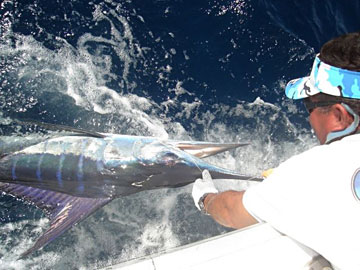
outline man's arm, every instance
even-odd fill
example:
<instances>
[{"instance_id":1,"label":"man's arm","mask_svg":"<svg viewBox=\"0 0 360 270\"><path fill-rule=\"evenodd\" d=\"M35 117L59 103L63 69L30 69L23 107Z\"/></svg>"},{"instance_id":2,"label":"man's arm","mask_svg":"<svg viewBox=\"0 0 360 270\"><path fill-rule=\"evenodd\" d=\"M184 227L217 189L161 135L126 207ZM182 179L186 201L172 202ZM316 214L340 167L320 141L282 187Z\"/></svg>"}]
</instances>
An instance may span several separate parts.
<instances>
[{"instance_id":1,"label":"man's arm","mask_svg":"<svg viewBox=\"0 0 360 270\"><path fill-rule=\"evenodd\" d=\"M243 204L243 198L245 191L233 191L232 190L219 193L212 193L207 195L204 200L204 205L206 212L212 216L217 222L224 226L233 228L237 229L252 225L258 223L258 222L253 216L248 213Z\"/></svg>"},{"instance_id":2,"label":"man's arm","mask_svg":"<svg viewBox=\"0 0 360 270\"><path fill-rule=\"evenodd\" d=\"M258 223L256 219L248 213L243 204L243 198L245 191L227 191L219 193L214 184L209 171L203 170L202 177L196 180L193 186L192 194L195 205L201 211L211 215L216 221L224 226L235 228L237 229Z\"/></svg>"}]
</instances>

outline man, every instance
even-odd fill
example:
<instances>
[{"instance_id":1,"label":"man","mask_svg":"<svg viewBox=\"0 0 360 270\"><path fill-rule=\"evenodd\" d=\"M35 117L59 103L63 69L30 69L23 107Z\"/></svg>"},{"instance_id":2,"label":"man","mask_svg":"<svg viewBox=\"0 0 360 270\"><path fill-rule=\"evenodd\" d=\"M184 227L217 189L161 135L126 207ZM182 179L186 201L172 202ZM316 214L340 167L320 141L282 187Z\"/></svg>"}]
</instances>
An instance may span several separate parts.
<instances>
[{"instance_id":1,"label":"man","mask_svg":"<svg viewBox=\"0 0 360 270\"><path fill-rule=\"evenodd\" d=\"M360 110L360 33L352 33L338 37L324 44L314 62L310 76L288 82L285 90L287 97L294 99L302 99L309 113L309 121L321 145L317 146L282 163L263 182L244 191L227 191L218 193L208 172L203 171L203 179L196 180L193 187L193 196L195 204L202 211L212 216L216 221L225 226L235 228L242 228L259 222L268 222L276 229L316 251L330 261L335 268L344 269L360 269L360 261L357 257L360 253L360 154L359 114Z\"/></svg>"}]
</instances>

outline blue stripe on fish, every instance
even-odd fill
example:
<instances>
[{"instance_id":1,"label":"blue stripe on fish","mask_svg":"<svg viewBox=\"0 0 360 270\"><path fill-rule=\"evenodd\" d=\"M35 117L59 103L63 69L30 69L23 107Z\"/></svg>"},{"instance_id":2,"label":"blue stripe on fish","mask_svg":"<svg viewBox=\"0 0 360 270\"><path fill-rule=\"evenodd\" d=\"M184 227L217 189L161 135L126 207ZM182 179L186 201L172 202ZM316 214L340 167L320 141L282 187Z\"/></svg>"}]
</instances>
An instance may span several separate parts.
<instances>
[{"instance_id":1,"label":"blue stripe on fish","mask_svg":"<svg viewBox=\"0 0 360 270\"><path fill-rule=\"evenodd\" d=\"M96 162L97 167L97 171L99 171L99 172L103 170L104 168L104 163L102 159L98 159Z\"/></svg>"},{"instance_id":2,"label":"blue stripe on fish","mask_svg":"<svg viewBox=\"0 0 360 270\"><path fill-rule=\"evenodd\" d=\"M107 145L105 141L103 139L101 146L97 152L97 157L96 164L98 173L99 172L103 170L104 168L104 152L106 145Z\"/></svg>"},{"instance_id":3,"label":"blue stripe on fish","mask_svg":"<svg viewBox=\"0 0 360 270\"><path fill-rule=\"evenodd\" d=\"M12 180L16 180L17 179L16 172L16 167L18 159L18 157L16 157L13 162L11 170L12 176Z\"/></svg>"},{"instance_id":4,"label":"blue stripe on fish","mask_svg":"<svg viewBox=\"0 0 360 270\"><path fill-rule=\"evenodd\" d=\"M36 174L38 181L42 181L41 174L41 166L43 159L45 155L46 154L42 154L40 157L37 165Z\"/></svg>"},{"instance_id":5,"label":"blue stripe on fish","mask_svg":"<svg viewBox=\"0 0 360 270\"><path fill-rule=\"evenodd\" d=\"M59 166L57 172L56 171L56 176L59 186L60 187L62 188L63 187L62 176L62 171L63 163L65 159L65 155L66 154L62 153L59 160Z\"/></svg>"},{"instance_id":6,"label":"blue stripe on fish","mask_svg":"<svg viewBox=\"0 0 360 270\"><path fill-rule=\"evenodd\" d=\"M42 181L41 167L45 154L48 144L48 142L47 140L44 144L43 151L44 149L44 154L41 155L38 162L36 172L36 174L38 181Z\"/></svg>"},{"instance_id":7,"label":"blue stripe on fish","mask_svg":"<svg viewBox=\"0 0 360 270\"><path fill-rule=\"evenodd\" d=\"M63 166L64 161L66 157L66 149L67 144L59 142L59 144L62 149L62 153L59 160L59 164L58 169L56 173L56 175L59 186L60 187L62 188L63 186L62 172Z\"/></svg>"},{"instance_id":8,"label":"blue stripe on fish","mask_svg":"<svg viewBox=\"0 0 360 270\"><path fill-rule=\"evenodd\" d=\"M81 149L81 153L79 158L78 165L77 177L79 184L77 188L77 189L79 192L83 192L84 190L83 178L84 174L83 171L84 159L84 155L85 147L88 141L88 139L86 139L82 141Z\"/></svg>"}]
</instances>

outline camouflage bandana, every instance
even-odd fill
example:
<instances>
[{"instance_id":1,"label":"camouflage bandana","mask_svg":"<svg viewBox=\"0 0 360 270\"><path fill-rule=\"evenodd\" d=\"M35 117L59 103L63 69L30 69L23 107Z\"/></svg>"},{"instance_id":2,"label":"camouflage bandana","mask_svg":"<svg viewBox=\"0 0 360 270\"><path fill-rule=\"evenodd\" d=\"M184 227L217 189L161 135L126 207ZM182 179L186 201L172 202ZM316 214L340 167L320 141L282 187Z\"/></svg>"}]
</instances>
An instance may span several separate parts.
<instances>
[{"instance_id":1,"label":"camouflage bandana","mask_svg":"<svg viewBox=\"0 0 360 270\"><path fill-rule=\"evenodd\" d=\"M356 99L360 99L360 72L352 71L339 68L329 65L321 61L317 55L314 61L310 76L292 80L288 83L285 89L285 93L288 98L295 99L300 99L315 95L319 93L322 93L330 95Z\"/></svg>"}]
</instances>

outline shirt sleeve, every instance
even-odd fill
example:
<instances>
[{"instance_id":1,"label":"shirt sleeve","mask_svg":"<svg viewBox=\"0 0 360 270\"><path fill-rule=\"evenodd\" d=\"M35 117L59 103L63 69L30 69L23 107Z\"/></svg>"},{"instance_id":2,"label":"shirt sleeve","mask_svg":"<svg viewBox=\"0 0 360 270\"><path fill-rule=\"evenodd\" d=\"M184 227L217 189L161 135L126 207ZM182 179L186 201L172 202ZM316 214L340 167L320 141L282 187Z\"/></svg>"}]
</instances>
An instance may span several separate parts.
<instances>
[{"instance_id":1,"label":"shirt sleeve","mask_svg":"<svg viewBox=\"0 0 360 270\"><path fill-rule=\"evenodd\" d=\"M291 234L293 230L297 230L301 226L306 226L308 221L308 217L312 215L317 215L314 205L314 200L318 199L317 188L313 186L317 184L315 171L317 166L318 150L314 149L293 157L286 161L276 168L272 174L262 182L249 188L245 193L243 199L244 206L248 212L258 220L270 223L273 227L286 234ZM303 209L310 209L309 211Z\"/></svg>"},{"instance_id":2,"label":"shirt sleeve","mask_svg":"<svg viewBox=\"0 0 360 270\"><path fill-rule=\"evenodd\" d=\"M286 205L286 200L283 196L282 192L284 189L283 185L281 188L280 178L275 176L277 176L276 169L272 176L267 178L262 182L249 188L245 193L243 198L243 202L244 206L249 213L256 219L260 222L268 222L272 224L280 219L285 210L283 207L278 207L281 205Z\"/></svg>"}]
</instances>

